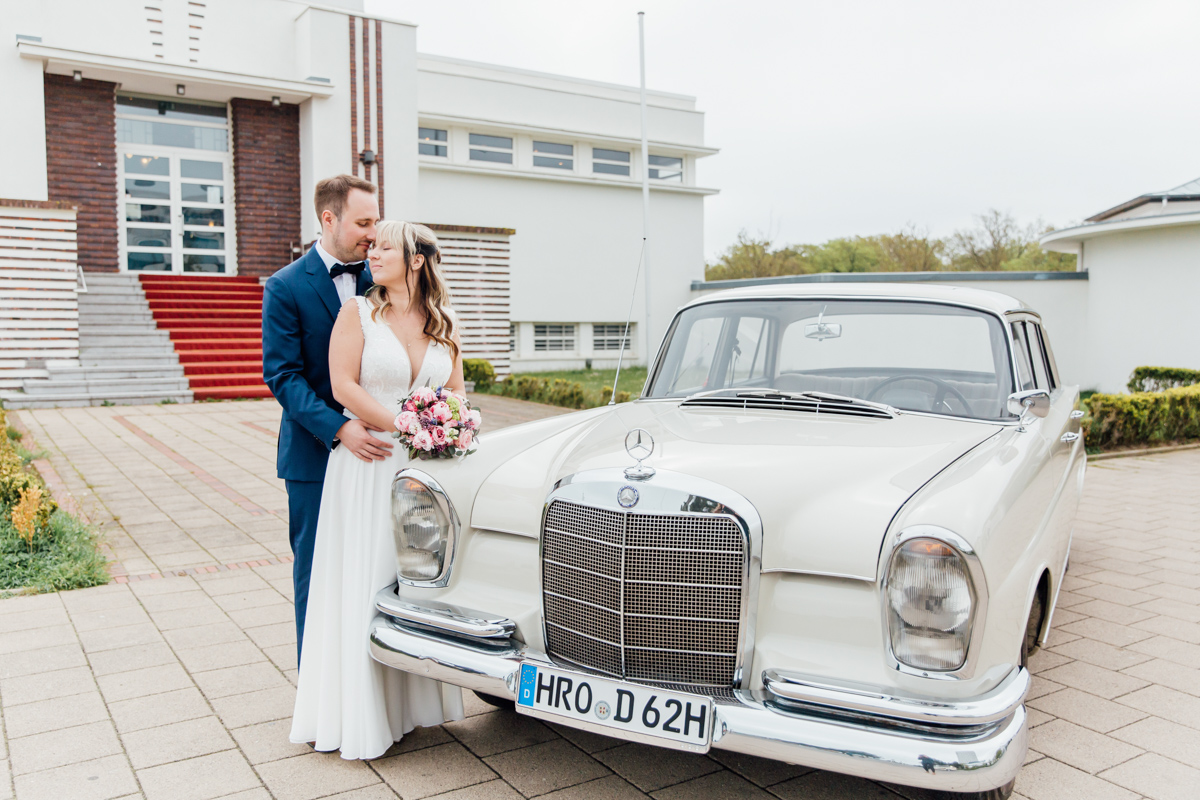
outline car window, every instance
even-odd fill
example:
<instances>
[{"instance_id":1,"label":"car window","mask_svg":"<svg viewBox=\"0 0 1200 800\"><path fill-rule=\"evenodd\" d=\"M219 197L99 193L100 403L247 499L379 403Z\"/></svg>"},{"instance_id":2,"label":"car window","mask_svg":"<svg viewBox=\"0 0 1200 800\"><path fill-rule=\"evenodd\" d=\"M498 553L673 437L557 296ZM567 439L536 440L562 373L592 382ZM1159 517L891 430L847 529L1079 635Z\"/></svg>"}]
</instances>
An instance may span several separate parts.
<instances>
[{"instance_id":1,"label":"car window","mask_svg":"<svg viewBox=\"0 0 1200 800\"><path fill-rule=\"evenodd\" d=\"M682 337L685 345L682 354L669 374L663 376L669 393L687 394L705 390L708 384L709 371L712 365L725 321L724 317L709 317L690 320L685 329L677 330L672 340Z\"/></svg>"},{"instance_id":2,"label":"car window","mask_svg":"<svg viewBox=\"0 0 1200 800\"><path fill-rule=\"evenodd\" d=\"M1036 388L1052 391L1053 387L1048 375L1046 360L1038 330L1038 326L1031 322L1025 322L1026 338L1028 344Z\"/></svg>"},{"instance_id":3,"label":"car window","mask_svg":"<svg viewBox=\"0 0 1200 800\"><path fill-rule=\"evenodd\" d=\"M1017 371L1020 387L1022 391L1036 388L1032 367L1032 361L1026 335L1024 322L1015 322L1010 325L1013 332Z\"/></svg>"},{"instance_id":4,"label":"car window","mask_svg":"<svg viewBox=\"0 0 1200 800\"><path fill-rule=\"evenodd\" d=\"M762 382L765 377L765 368L767 353L767 334L768 322L765 318L746 316L739 318L735 341L731 343L732 351L728 369L728 379L723 383L727 386L744 386Z\"/></svg>"},{"instance_id":5,"label":"car window","mask_svg":"<svg viewBox=\"0 0 1200 800\"><path fill-rule=\"evenodd\" d=\"M1057 388L1060 384L1055 361L1053 355L1049 342L1048 335L1044 329L1040 326L1035 325L1039 340L1041 344L1046 363L1047 373L1049 380L1051 389Z\"/></svg>"}]
</instances>

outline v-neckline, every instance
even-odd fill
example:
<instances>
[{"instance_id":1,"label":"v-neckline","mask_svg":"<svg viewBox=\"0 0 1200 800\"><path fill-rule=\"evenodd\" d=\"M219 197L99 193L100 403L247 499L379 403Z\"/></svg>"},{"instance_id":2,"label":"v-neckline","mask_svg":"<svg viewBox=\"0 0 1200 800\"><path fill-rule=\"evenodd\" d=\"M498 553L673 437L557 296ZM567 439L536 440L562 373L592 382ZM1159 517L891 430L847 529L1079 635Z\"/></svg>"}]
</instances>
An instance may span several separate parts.
<instances>
[{"instance_id":1,"label":"v-neckline","mask_svg":"<svg viewBox=\"0 0 1200 800\"><path fill-rule=\"evenodd\" d=\"M413 389L413 385L420 373L420 370L415 370L413 361L408 349L392 328L389 322L384 317L383 324L406 356L410 372L410 380L407 387L407 392L411 393ZM427 360L429 348L432 343L432 339L430 337L426 342L421 364L421 369L423 369L426 358Z\"/></svg>"}]
</instances>

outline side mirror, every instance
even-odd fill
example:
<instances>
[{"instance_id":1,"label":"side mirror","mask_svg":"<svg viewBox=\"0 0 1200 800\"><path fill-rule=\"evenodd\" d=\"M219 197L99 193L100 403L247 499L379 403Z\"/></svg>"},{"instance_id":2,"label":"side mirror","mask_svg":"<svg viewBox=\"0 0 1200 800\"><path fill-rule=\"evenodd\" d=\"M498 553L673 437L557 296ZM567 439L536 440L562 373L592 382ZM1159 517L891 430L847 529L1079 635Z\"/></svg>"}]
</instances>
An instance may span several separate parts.
<instances>
[{"instance_id":1,"label":"side mirror","mask_svg":"<svg viewBox=\"0 0 1200 800\"><path fill-rule=\"evenodd\" d=\"M1007 400L1007 410L1012 414L1023 419L1027 413L1040 418L1046 417L1050 409L1050 397L1049 392L1043 389L1035 389L1012 393Z\"/></svg>"}]
</instances>

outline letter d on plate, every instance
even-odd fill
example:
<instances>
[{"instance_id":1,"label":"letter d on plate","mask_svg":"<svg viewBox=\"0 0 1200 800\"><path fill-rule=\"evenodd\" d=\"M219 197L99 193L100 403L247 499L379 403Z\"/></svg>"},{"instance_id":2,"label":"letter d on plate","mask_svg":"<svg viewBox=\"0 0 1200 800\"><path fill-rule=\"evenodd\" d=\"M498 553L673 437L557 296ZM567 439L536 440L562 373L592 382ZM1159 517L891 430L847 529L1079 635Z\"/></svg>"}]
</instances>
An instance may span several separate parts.
<instances>
[{"instance_id":1,"label":"letter d on plate","mask_svg":"<svg viewBox=\"0 0 1200 800\"><path fill-rule=\"evenodd\" d=\"M521 705L533 707L534 701L534 695L536 688L536 677L537 671L536 667L528 664L523 664L521 668L521 674L517 702Z\"/></svg>"}]
</instances>

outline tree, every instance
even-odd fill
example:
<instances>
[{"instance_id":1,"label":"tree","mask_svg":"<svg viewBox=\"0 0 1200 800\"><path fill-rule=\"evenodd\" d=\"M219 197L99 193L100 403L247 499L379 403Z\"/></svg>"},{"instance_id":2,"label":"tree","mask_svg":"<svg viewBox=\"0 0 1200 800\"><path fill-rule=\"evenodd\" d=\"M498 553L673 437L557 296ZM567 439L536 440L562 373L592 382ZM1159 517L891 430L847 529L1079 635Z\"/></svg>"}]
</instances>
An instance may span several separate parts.
<instances>
[{"instance_id":1,"label":"tree","mask_svg":"<svg viewBox=\"0 0 1200 800\"><path fill-rule=\"evenodd\" d=\"M922 230L911 223L896 234L887 234L876 237L882 254L879 266L880 271L909 272L939 271L947 268L945 243L941 239L930 238L928 230Z\"/></svg>"},{"instance_id":2,"label":"tree","mask_svg":"<svg viewBox=\"0 0 1200 800\"><path fill-rule=\"evenodd\" d=\"M774 249L772 241L766 236L755 237L742 230L738 235L737 241L726 250L714 264L706 265L705 280L726 280L744 278L772 277L782 275L803 274L814 270L806 269L799 252L792 248Z\"/></svg>"}]
</instances>

